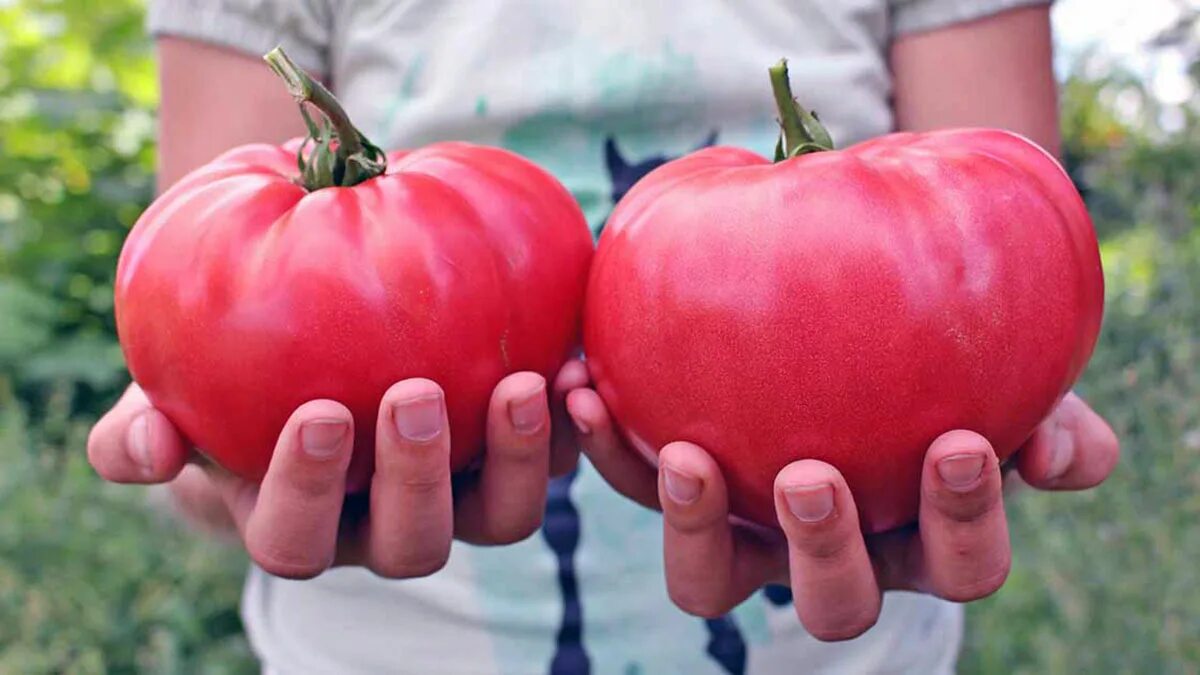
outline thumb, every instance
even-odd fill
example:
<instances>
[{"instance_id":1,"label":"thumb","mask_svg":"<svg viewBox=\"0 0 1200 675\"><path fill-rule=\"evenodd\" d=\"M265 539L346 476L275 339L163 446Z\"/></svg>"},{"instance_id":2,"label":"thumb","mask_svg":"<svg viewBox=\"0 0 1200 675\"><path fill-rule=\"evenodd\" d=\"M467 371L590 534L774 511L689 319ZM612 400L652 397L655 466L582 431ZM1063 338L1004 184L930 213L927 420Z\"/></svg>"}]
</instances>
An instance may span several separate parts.
<instances>
[{"instance_id":1,"label":"thumb","mask_svg":"<svg viewBox=\"0 0 1200 675\"><path fill-rule=\"evenodd\" d=\"M179 433L161 412L154 409L140 388L134 383L126 391L117 404L94 425L87 440L88 460L99 475L110 482L147 484L162 483L172 480L187 462L190 452Z\"/></svg>"}]
</instances>

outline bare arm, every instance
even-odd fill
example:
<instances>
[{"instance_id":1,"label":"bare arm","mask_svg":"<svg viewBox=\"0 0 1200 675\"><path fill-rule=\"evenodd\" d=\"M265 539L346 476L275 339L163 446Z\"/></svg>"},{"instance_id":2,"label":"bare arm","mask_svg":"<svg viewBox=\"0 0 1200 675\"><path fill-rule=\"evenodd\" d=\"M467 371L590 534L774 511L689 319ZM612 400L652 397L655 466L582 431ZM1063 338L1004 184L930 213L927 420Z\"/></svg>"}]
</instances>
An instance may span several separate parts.
<instances>
[{"instance_id":1,"label":"bare arm","mask_svg":"<svg viewBox=\"0 0 1200 675\"><path fill-rule=\"evenodd\" d=\"M938 30L904 36L892 44L890 57L895 89L895 112L898 128L904 130L922 130L940 127L967 126L987 126L1007 129L1023 134L1057 155L1060 147L1056 90L1052 66L1052 50L1049 8L1044 6L1016 9L987 18Z\"/></svg>"},{"instance_id":2,"label":"bare arm","mask_svg":"<svg viewBox=\"0 0 1200 675\"><path fill-rule=\"evenodd\" d=\"M279 142L304 133L304 126L296 111L295 104L277 78L259 58L182 38L162 37L157 42L161 96L158 147L158 181L160 190L168 187L185 174L230 148L250 142Z\"/></svg>"}]
</instances>

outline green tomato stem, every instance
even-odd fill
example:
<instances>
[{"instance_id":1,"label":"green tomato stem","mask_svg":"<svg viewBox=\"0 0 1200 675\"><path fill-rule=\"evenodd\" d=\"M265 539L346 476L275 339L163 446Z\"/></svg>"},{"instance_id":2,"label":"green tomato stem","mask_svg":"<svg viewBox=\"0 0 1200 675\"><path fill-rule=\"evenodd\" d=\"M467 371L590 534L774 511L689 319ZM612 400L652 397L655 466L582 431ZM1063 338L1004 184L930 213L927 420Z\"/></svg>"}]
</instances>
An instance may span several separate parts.
<instances>
[{"instance_id":1,"label":"green tomato stem","mask_svg":"<svg viewBox=\"0 0 1200 675\"><path fill-rule=\"evenodd\" d=\"M309 137L298 153L297 158L303 184L310 190L336 186L349 187L382 174L386 171L386 155L366 138L352 123L347 113L331 92L292 61L279 46L264 55L264 60L283 81L290 95L296 100L309 131ZM325 125L319 125L312 120L305 108L306 103L318 110L325 117ZM309 141L316 145L306 159L304 154Z\"/></svg>"},{"instance_id":2,"label":"green tomato stem","mask_svg":"<svg viewBox=\"0 0 1200 675\"><path fill-rule=\"evenodd\" d=\"M798 104L792 93L786 59L781 59L777 64L769 68L769 73L773 94L778 112L781 129L780 141L776 149L776 161L808 153L832 150L834 145L828 132L815 115Z\"/></svg>"}]
</instances>

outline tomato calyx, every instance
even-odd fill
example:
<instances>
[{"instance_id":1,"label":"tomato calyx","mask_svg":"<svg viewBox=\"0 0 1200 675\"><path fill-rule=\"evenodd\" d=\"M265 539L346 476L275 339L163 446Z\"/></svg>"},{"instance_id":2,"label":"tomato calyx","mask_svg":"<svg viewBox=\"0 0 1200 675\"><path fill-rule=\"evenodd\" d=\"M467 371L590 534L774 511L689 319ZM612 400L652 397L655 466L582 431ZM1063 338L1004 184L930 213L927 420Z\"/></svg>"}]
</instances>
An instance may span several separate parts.
<instances>
[{"instance_id":1,"label":"tomato calyx","mask_svg":"<svg viewBox=\"0 0 1200 675\"><path fill-rule=\"evenodd\" d=\"M296 181L311 191L327 187L350 187L385 173L387 164L385 153L370 141L353 125L348 115L331 92L292 61L279 46L262 57L273 71L283 80L289 92L297 102L309 134L297 152L297 164L301 174ZM323 118L319 124L309 114L308 105L318 110Z\"/></svg>"},{"instance_id":2,"label":"tomato calyx","mask_svg":"<svg viewBox=\"0 0 1200 675\"><path fill-rule=\"evenodd\" d=\"M772 89L779 115L780 135L775 149L774 160L777 162L804 154L832 150L834 146L831 136L819 120L815 111L811 112L799 105L792 93L786 59L781 59L777 64L769 68L769 72Z\"/></svg>"}]
</instances>

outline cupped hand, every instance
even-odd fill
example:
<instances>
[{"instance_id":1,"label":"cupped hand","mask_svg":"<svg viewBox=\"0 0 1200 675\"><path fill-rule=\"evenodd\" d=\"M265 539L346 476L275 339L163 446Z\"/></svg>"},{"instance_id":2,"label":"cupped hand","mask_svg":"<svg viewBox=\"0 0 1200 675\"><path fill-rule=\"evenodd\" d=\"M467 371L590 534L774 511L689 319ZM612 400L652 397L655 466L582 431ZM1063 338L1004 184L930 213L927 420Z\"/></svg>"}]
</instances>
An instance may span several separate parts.
<instances>
[{"instance_id":1,"label":"cupped hand","mask_svg":"<svg viewBox=\"0 0 1200 675\"><path fill-rule=\"evenodd\" d=\"M354 421L348 408L332 400L312 400L296 409L280 433L267 474L260 484L239 478L202 459L135 384L95 426L88 439L89 462L104 479L117 483L168 484L184 513L205 526L235 530L253 561L270 574L297 579L314 577L333 565L361 565L388 579L430 575L445 565L453 538L480 544L507 544L526 538L540 527L549 477L572 469L578 457L565 415L565 393L587 383L586 369L580 361L571 361L559 372L550 393L542 376L526 371L507 376L496 387L489 403L486 453L478 473L451 478L450 437L443 391L435 381L414 378L395 383L382 398L376 423L375 468L367 496L346 498L345 483L354 437Z\"/></svg>"},{"instance_id":2,"label":"cupped hand","mask_svg":"<svg viewBox=\"0 0 1200 675\"><path fill-rule=\"evenodd\" d=\"M584 387L568 394L567 407L578 429L584 452L613 487L632 499L663 512L666 580L670 597L683 611L712 618L726 613L765 584L789 584L798 618L812 635L825 641L851 639L868 630L879 617L882 590L914 590L961 602L982 598L996 591L1006 579L1011 563L1008 533L1002 498L1002 470L987 439L962 429L941 435L928 449L923 466L919 522L914 526L877 535L863 536L854 500L843 477L832 465L811 459L788 464L776 477L774 490L779 532L738 524L730 519L725 481L715 461L701 447L685 442L670 443L661 450L657 472L621 442L600 396ZM1119 452L1117 439L1107 424L1078 397L1070 393L1013 459L1023 481L1045 490L1083 490L1101 483L1115 467Z\"/></svg>"}]
</instances>

